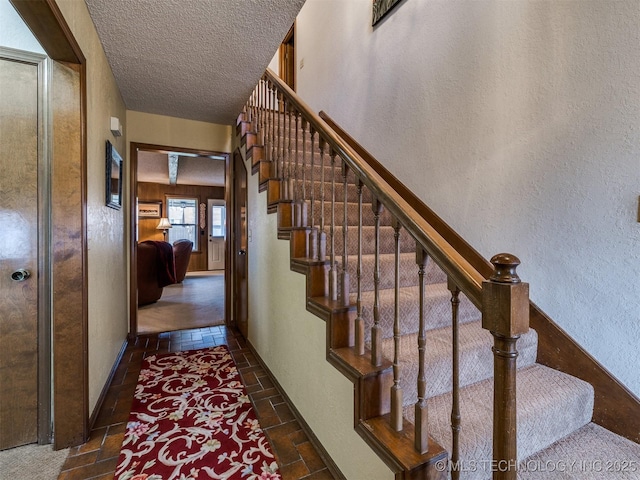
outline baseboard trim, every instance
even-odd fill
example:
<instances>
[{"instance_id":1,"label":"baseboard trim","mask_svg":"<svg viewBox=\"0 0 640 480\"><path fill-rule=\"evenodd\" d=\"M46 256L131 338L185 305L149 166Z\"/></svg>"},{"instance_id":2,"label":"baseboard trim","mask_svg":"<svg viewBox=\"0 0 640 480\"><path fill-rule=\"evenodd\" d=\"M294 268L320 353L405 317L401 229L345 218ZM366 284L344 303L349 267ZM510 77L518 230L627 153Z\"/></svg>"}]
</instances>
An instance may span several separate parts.
<instances>
[{"instance_id":1,"label":"baseboard trim","mask_svg":"<svg viewBox=\"0 0 640 480\"><path fill-rule=\"evenodd\" d=\"M284 390L276 378L264 362L249 340L247 340L247 345L252 354L254 355L277 389L289 406L294 416L298 422L323 461L335 479L342 480L347 480L313 432Z\"/></svg>"},{"instance_id":2,"label":"baseboard trim","mask_svg":"<svg viewBox=\"0 0 640 480\"><path fill-rule=\"evenodd\" d=\"M100 395L89 419L88 428L89 426L89 432L92 430L97 419L98 415L106 397L107 393L112 382L118 367L126 349L128 345L128 340L125 340L115 360L111 370L106 380Z\"/></svg>"}]
</instances>

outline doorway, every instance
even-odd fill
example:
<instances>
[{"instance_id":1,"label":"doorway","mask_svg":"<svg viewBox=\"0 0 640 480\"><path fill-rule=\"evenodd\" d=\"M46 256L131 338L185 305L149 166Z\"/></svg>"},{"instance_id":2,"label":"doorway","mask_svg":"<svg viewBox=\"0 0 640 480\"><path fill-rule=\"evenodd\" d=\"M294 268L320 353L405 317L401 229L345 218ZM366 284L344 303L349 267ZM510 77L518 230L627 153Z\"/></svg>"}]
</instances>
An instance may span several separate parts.
<instances>
[{"instance_id":1,"label":"doorway","mask_svg":"<svg viewBox=\"0 0 640 480\"><path fill-rule=\"evenodd\" d=\"M130 336L140 333L153 333L215 325L228 322L225 307L228 302L226 293L225 244L221 247L222 264L219 271L212 272L209 268L212 247L219 247L211 239L218 231L227 232L226 215L222 217L223 224L212 225L213 217L209 206L211 201L221 205L226 205L229 157L227 153L136 143L132 142L130 151L131 169L131 273ZM138 244L155 242L157 248L171 248L175 256L175 281L165 284L154 298L149 298L145 289L144 301L138 294L149 281L149 271L143 255L138 254ZM184 240L190 241L192 245L185 259ZM188 271L180 273L179 263ZM170 168L170 162L177 163L176 168ZM172 179L170 171L177 172Z\"/></svg>"},{"instance_id":2,"label":"doorway","mask_svg":"<svg viewBox=\"0 0 640 480\"><path fill-rule=\"evenodd\" d=\"M295 75L296 69L295 46L295 23L293 24L285 37L279 49L280 78L293 90L296 91L296 79Z\"/></svg>"}]
</instances>

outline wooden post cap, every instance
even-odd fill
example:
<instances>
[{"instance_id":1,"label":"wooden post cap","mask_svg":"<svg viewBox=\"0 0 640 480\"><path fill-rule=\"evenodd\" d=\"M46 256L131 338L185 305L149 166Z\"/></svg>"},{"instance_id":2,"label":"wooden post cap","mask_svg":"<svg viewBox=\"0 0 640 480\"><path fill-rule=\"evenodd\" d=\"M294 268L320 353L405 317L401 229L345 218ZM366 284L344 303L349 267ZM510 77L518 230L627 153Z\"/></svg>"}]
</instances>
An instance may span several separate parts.
<instances>
[{"instance_id":1,"label":"wooden post cap","mask_svg":"<svg viewBox=\"0 0 640 480\"><path fill-rule=\"evenodd\" d=\"M501 253L491 257L491 262L494 266L494 272L490 279L492 281L500 283L513 284L521 283L521 281L516 271L516 269L521 263L519 259L514 255L506 253Z\"/></svg>"}]
</instances>

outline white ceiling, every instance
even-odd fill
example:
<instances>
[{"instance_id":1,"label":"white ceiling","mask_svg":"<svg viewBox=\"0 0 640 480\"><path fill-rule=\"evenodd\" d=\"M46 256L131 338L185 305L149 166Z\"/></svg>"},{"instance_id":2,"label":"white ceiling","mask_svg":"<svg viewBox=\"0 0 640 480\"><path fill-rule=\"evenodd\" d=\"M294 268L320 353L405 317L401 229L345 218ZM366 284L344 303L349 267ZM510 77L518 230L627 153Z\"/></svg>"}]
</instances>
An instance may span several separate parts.
<instances>
[{"instance_id":1,"label":"white ceiling","mask_svg":"<svg viewBox=\"0 0 640 480\"><path fill-rule=\"evenodd\" d=\"M178 166L177 185L186 185L217 186L225 187L225 163L224 159L217 159L206 157L199 157L179 155ZM168 154L140 150L138 153L138 162L137 181L169 185Z\"/></svg>"},{"instance_id":2,"label":"white ceiling","mask_svg":"<svg viewBox=\"0 0 640 480\"><path fill-rule=\"evenodd\" d=\"M127 108L131 110L223 124L232 124L290 28L305 0L85 0Z\"/></svg>"}]
</instances>

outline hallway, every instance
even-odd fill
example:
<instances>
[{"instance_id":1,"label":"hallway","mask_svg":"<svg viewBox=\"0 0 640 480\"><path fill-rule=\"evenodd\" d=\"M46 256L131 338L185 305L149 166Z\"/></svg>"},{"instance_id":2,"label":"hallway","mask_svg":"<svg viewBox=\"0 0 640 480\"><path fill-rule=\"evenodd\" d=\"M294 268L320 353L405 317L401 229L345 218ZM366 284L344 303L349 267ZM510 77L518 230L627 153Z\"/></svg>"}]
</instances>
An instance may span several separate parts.
<instances>
[{"instance_id":1,"label":"hallway","mask_svg":"<svg viewBox=\"0 0 640 480\"><path fill-rule=\"evenodd\" d=\"M202 348L224 344L228 346L240 372L259 420L272 446L284 480L322 480L334 478L309 440L282 394L251 352L237 330L220 326L139 336L127 348L121 360L92 430L88 442L78 447L72 448L57 480L105 480L113 478L137 380L143 358L152 354Z\"/></svg>"}]
</instances>

